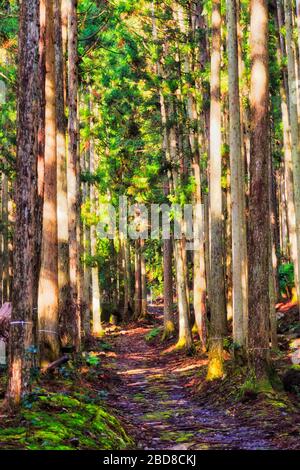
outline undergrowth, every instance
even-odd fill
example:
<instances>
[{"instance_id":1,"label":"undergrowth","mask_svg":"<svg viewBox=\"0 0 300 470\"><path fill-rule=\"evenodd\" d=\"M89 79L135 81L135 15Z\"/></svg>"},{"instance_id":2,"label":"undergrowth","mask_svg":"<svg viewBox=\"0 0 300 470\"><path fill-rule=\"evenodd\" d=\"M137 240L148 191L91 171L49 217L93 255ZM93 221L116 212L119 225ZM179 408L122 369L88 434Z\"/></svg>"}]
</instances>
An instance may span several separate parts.
<instances>
[{"instance_id":1,"label":"undergrowth","mask_svg":"<svg viewBox=\"0 0 300 470\"><path fill-rule=\"evenodd\" d=\"M0 446L5 449L52 450L97 449L107 449L124 450L132 447L133 443L118 420L102 405L90 402L82 396L77 398L63 393L51 393L41 390L31 394L23 405L21 411L19 425L0 428Z\"/></svg>"},{"instance_id":2,"label":"undergrowth","mask_svg":"<svg viewBox=\"0 0 300 470\"><path fill-rule=\"evenodd\" d=\"M99 378L99 374L103 373L98 351L111 350L111 345L100 340L96 346L97 352L87 352L77 356L75 362L71 361L57 370L54 382L51 376L44 378L40 376L30 395L23 401L21 409L17 416L8 415L1 420L0 427L0 449L53 450L94 450L126 450L134 447L133 441L127 434L122 424L109 409L104 401L107 395L107 390L98 390ZM97 390L93 388L95 382L97 386Z\"/></svg>"},{"instance_id":3,"label":"undergrowth","mask_svg":"<svg viewBox=\"0 0 300 470\"><path fill-rule=\"evenodd\" d=\"M157 328L153 328L149 333L147 333L144 337L147 342L149 342L153 341L156 337L160 335L162 330L161 329L160 327L155 327Z\"/></svg>"}]
</instances>

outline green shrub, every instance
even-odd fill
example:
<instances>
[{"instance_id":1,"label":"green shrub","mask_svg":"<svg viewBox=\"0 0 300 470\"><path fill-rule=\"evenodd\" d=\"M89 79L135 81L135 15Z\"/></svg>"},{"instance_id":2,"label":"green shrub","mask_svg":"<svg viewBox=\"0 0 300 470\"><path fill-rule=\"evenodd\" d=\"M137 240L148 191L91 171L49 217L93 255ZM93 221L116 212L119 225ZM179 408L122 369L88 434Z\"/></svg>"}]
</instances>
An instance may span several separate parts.
<instances>
[{"instance_id":1,"label":"green shrub","mask_svg":"<svg viewBox=\"0 0 300 470\"><path fill-rule=\"evenodd\" d=\"M280 291L280 295L287 294L287 291L291 291L291 290L294 286L294 268L293 264L289 263L287 263L279 266L278 274L279 278L279 283Z\"/></svg>"}]
</instances>

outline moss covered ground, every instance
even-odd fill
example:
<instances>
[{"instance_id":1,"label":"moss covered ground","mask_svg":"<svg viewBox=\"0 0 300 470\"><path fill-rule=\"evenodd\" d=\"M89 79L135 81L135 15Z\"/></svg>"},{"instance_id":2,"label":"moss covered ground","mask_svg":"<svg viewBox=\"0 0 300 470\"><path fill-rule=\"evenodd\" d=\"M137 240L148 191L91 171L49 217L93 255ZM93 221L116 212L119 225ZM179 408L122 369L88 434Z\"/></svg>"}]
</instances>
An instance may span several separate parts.
<instances>
[{"instance_id":1,"label":"moss covered ground","mask_svg":"<svg viewBox=\"0 0 300 470\"><path fill-rule=\"evenodd\" d=\"M101 363L104 356L112 354L106 343L98 341L96 345L96 351L85 353L57 371L52 376L38 377L31 393L22 404L20 412L15 415L7 412L4 407L1 411L2 418L0 424L0 449L55 450L84 450L88 449L117 450L126 450L134 447L134 443L125 430L123 425L106 403L107 389L105 387L102 367ZM4 374L2 374L2 397L5 385Z\"/></svg>"}]
</instances>

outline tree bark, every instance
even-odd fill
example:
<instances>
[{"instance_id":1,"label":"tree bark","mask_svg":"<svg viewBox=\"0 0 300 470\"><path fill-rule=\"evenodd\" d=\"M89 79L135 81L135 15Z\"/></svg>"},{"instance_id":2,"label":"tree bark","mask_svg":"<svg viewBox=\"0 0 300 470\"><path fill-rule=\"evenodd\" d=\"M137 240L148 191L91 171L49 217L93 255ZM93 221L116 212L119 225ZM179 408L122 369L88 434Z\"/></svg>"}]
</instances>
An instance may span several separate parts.
<instances>
[{"instance_id":1,"label":"tree bark","mask_svg":"<svg viewBox=\"0 0 300 470\"><path fill-rule=\"evenodd\" d=\"M74 335L73 339L76 350L80 350L80 341L81 323L79 299L78 283L79 273L79 251L78 234L80 202L79 191L79 184L78 180L79 176L78 167L78 143L79 135L77 109L78 91L78 75L77 64L78 60L77 47L78 38L77 35L77 0L68 0L68 42L67 46L68 52L68 107L69 111L68 126L68 133L69 137L68 148L68 177L67 181L68 187L69 232L70 279L71 294L73 306L72 326L70 325Z\"/></svg>"},{"instance_id":2,"label":"tree bark","mask_svg":"<svg viewBox=\"0 0 300 470\"><path fill-rule=\"evenodd\" d=\"M99 271L97 255L98 255L97 246L97 232L95 224L91 224L91 245L92 267L92 334L95 336L100 336L103 332L101 313L102 313L101 296L99 281ZM90 172L92 176L95 172L95 168L96 164L95 159L95 153L93 137L92 135L90 143ZM97 214L97 200L95 183L93 182L91 185L91 190L90 194L91 200L91 211L95 214Z\"/></svg>"},{"instance_id":3,"label":"tree bark","mask_svg":"<svg viewBox=\"0 0 300 470\"><path fill-rule=\"evenodd\" d=\"M54 30L53 1L48 1L46 5L46 73L45 96L46 100L45 123L45 127L47 131L45 135L45 175L43 221L43 230L42 257L39 288L39 325L40 359L43 367L57 358L59 354L58 327L58 283L57 218L57 166L56 143L56 103L55 96L56 92L55 73Z\"/></svg>"},{"instance_id":4,"label":"tree bark","mask_svg":"<svg viewBox=\"0 0 300 470\"><path fill-rule=\"evenodd\" d=\"M144 252L145 246L145 240L141 238L141 316L146 318L147 314L147 288L146 269L146 265Z\"/></svg>"},{"instance_id":5,"label":"tree bark","mask_svg":"<svg viewBox=\"0 0 300 470\"><path fill-rule=\"evenodd\" d=\"M266 0L251 0L250 40L251 54L251 94L250 98L251 116L251 148L250 171L249 220L248 262L249 266L249 316L248 347L249 365L256 377L260 379L266 377L269 358L269 321L270 301L269 296L270 218L269 195L269 161L270 157L269 136L269 83L268 60L268 9Z\"/></svg>"},{"instance_id":6,"label":"tree bark","mask_svg":"<svg viewBox=\"0 0 300 470\"><path fill-rule=\"evenodd\" d=\"M39 85L38 51L39 43L39 2L35 0L23 0L20 6L19 37L19 70L17 144L15 200L16 204L16 220L14 238L14 269L13 304L10 333L8 384L7 393L8 402L14 406L19 405L22 398L30 389L30 373L33 362L31 353L33 344L33 324L36 320L36 315L34 301L34 286L38 283L36 240L39 229L35 215L37 200L38 123L40 98L38 93Z\"/></svg>"},{"instance_id":7,"label":"tree bark","mask_svg":"<svg viewBox=\"0 0 300 470\"><path fill-rule=\"evenodd\" d=\"M209 363L207 376L207 380L213 380L223 376L223 319L225 315L225 307L224 303L225 295L223 261L223 224L222 201L221 176L222 165L221 156L221 113L220 90L221 43L221 23L220 0L213 0L212 15L212 42L211 65L211 99L210 122L210 218L211 222L210 227L210 254L211 286L210 284L211 331L209 351Z\"/></svg>"},{"instance_id":8,"label":"tree bark","mask_svg":"<svg viewBox=\"0 0 300 470\"><path fill-rule=\"evenodd\" d=\"M173 284L172 261L172 239L170 233L170 237L163 240L163 276L164 282L163 286L164 304L164 329L163 338L166 339L173 335L175 332L175 326L173 308ZM165 180L164 189L164 193L167 198L169 191L169 182ZM165 129L165 131L165 141L167 138ZM165 152L168 152L167 148L165 148Z\"/></svg>"},{"instance_id":9,"label":"tree bark","mask_svg":"<svg viewBox=\"0 0 300 470\"><path fill-rule=\"evenodd\" d=\"M135 240L135 294L134 299L135 297L134 306L134 313L135 319L136 319L140 318L141 314L141 299L142 295L141 276L141 254L140 239Z\"/></svg>"},{"instance_id":10,"label":"tree bark","mask_svg":"<svg viewBox=\"0 0 300 470\"><path fill-rule=\"evenodd\" d=\"M298 122L297 93L295 67L295 59L293 38L292 17L292 9L291 0L284 0L285 23L286 31L286 42L288 69L289 109L291 140L292 169L293 179L295 214L296 245L297 251L294 255L294 260L296 287L298 287L297 296L299 313L300 311L300 284L299 286L300 278L300 151L299 128ZM290 171L288 167L286 171Z\"/></svg>"},{"instance_id":11,"label":"tree bark","mask_svg":"<svg viewBox=\"0 0 300 470\"><path fill-rule=\"evenodd\" d=\"M92 280L91 257L91 229L89 221L86 221L84 225L84 246L85 250L84 277L84 299L83 312L82 316L84 336L87 337L91 334L91 323L92 301ZM91 157L90 153L91 145L91 136L86 145L86 151L83 156L83 168L86 173L90 171L90 165ZM83 188L83 204L87 204L91 205L91 185L89 181L85 181ZM89 114L89 125L91 128L91 120L90 116L91 112L91 94L89 89L86 96L87 102L87 107Z\"/></svg>"},{"instance_id":12,"label":"tree bark","mask_svg":"<svg viewBox=\"0 0 300 470\"><path fill-rule=\"evenodd\" d=\"M228 68L229 90L229 117L230 127L229 131L230 165L231 199L232 225L232 265L233 287L233 339L235 344L239 347L245 348L246 344L246 338L245 323L247 316L247 300L245 287L247 282L246 235L245 205L244 186L244 171L242 147L241 124L240 108L239 85L238 40L237 33L237 7L236 0L227 0L227 19L228 41Z\"/></svg>"},{"instance_id":13,"label":"tree bark","mask_svg":"<svg viewBox=\"0 0 300 470\"><path fill-rule=\"evenodd\" d=\"M55 48L55 66L56 88L56 141L57 163L57 201L58 255L58 270L59 304L60 338L62 346L66 346L74 343L74 334L71 329L72 321L70 317L72 314L72 307L70 287L70 274L68 218L67 168L66 147L66 128L64 78L64 62L62 38L62 17L61 0L54 0L54 26Z\"/></svg>"},{"instance_id":14,"label":"tree bark","mask_svg":"<svg viewBox=\"0 0 300 470\"><path fill-rule=\"evenodd\" d=\"M2 281L2 303L8 302L9 296L9 238L8 240L9 232L8 207L8 200L9 196L8 191L8 177L2 172L2 198L1 202L2 208L2 218L1 222L2 226L2 272L2 278L0 282ZM0 300L1 303L1 297Z\"/></svg>"}]
</instances>

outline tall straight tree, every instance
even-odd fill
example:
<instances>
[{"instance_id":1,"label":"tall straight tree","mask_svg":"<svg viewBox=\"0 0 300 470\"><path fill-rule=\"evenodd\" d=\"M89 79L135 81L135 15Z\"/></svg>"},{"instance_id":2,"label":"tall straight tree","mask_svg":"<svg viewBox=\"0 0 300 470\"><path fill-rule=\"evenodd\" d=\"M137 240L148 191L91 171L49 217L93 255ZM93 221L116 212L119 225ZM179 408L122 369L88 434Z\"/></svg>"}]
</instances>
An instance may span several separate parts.
<instances>
[{"instance_id":1,"label":"tall straight tree","mask_svg":"<svg viewBox=\"0 0 300 470\"><path fill-rule=\"evenodd\" d=\"M136 239L135 242L135 283L134 306L134 315L137 320L141 315L141 311L142 305L141 306L142 294L141 269L141 243L140 239Z\"/></svg>"},{"instance_id":2,"label":"tall straight tree","mask_svg":"<svg viewBox=\"0 0 300 470\"><path fill-rule=\"evenodd\" d=\"M174 236L174 254L176 278L177 295L178 303L178 314L179 334L177 348L185 349L188 352L193 349L193 341L191 331L190 319L189 300L187 284L186 258L185 241L183 238L184 234L184 222L180 205L178 205L174 215L177 225L178 234ZM172 166L172 181L174 194L178 194L178 188L180 187L182 174L178 171L178 161L182 162L179 150L179 144L180 132L178 126L173 122L169 130L170 152L170 159ZM167 115L171 122L173 116L176 116L177 102L174 96L171 96Z\"/></svg>"},{"instance_id":3,"label":"tall straight tree","mask_svg":"<svg viewBox=\"0 0 300 470\"><path fill-rule=\"evenodd\" d=\"M41 104L39 112L38 144L38 201L36 213L37 221L38 225L42 228L43 222L44 190L45 188L45 95L46 91L45 88L46 66L46 0L40 0L40 17L39 19L40 23L39 46L39 72L40 94L40 100ZM39 230L37 241L37 252L39 263L37 270L40 271L42 246L43 231ZM39 283L37 283L35 290L35 302L38 306Z\"/></svg>"},{"instance_id":4,"label":"tall straight tree","mask_svg":"<svg viewBox=\"0 0 300 470\"><path fill-rule=\"evenodd\" d=\"M300 277L300 144L297 99L297 86L295 66L295 51L293 37L292 10L292 4L291 0L284 0L285 25L286 31L286 43L288 70L289 109L291 144L292 163L293 185L294 193L295 215L296 239L296 245L297 249L296 254L294 251L294 262L296 273L296 287L298 287L297 298L298 296L298 307L300 313L300 287L299 283Z\"/></svg>"},{"instance_id":5,"label":"tall straight tree","mask_svg":"<svg viewBox=\"0 0 300 470\"><path fill-rule=\"evenodd\" d=\"M43 227L42 253L38 300L39 330L40 354L41 364L44 366L56 359L59 354L58 327L58 263L57 240L57 172L56 135L56 108L55 63L54 38L54 7L53 0L49 0L46 4L46 57L45 110L45 153Z\"/></svg>"},{"instance_id":6,"label":"tall straight tree","mask_svg":"<svg viewBox=\"0 0 300 470\"><path fill-rule=\"evenodd\" d=\"M164 274L163 278L164 298L164 329L163 338L165 339L174 334L175 330L173 307L173 285L172 262L172 240L171 236L166 236L163 241L163 264ZM167 121L167 113L165 99L162 89L160 86L159 91L161 119L163 138L163 148L166 166L170 164L170 144L168 136ZM155 14L156 14L155 3L153 0L151 4L152 28L152 35L156 45L159 44L158 39L158 33ZM170 195L171 172L170 169L166 172L164 184L164 194L166 198ZM160 60L158 60L156 64L156 73L161 80L163 76L163 68ZM166 49L166 45L164 45L164 49Z\"/></svg>"},{"instance_id":7,"label":"tall straight tree","mask_svg":"<svg viewBox=\"0 0 300 470\"><path fill-rule=\"evenodd\" d=\"M233 341L243 349L246 345L245 319L247 315L247 309L246 284L247 280L246 235L244 178L243 170L244 168L243 161L241 131L239 84L238 46L237 27L237 4L236 0L227 0L227 19L228 41L228 70L229 92L229 116L230 126L229 131L230 165L232 228L232 265L233 287Z\"/></svg>"},{"instance_id":8,"label":"tall straight tree","mask_svg":"<svg viewBox=\"0 0 300 470\"><path fill-rule=\"evenodd\" d=\"M33 344L33 326L36 321L36 310L34 290L38 281L36 241L39 229L35 215L37 200L38 123L40 98L39 93L39 72L38 61L39 39L39 0L23 0L20 5L19 36L19 53L18 122L15 195L16 209L16 218L14 238L14 270L11 325L10 330L9 363L7 398L11 405L18 405L24 395L30 390L30 371L32 364L28 351Z\"/></svg>"},{"instance_id":9,"label":"tall straight tree","mask_svg":"<svg viewBox=\"0 0 300 470\"><path fill-rule=\"evenodd\" d=\"M142 237L141 242L140 256L141 260L141 316L146 318L147 314L147 287L146 268L146 264L144 251L145 249L145 241Z\"/></svg>"},{"instance_id":10,"label":"tall straight tree","mask_svg":"<svg viewBox=\"0 0 300 470\"><path fill-rule=\"evenodd\" d=\"M83 330L86 338L90 335L91 329L92 296L92 279L91 256L91 228L89 223L85 223L84 228L84 243L86 259L84 267L84 293L85 301L83 307L82 317L83 325ZM90 135L86 146L86 150L82 157L83 163L83 168L85 172L91 171L90 170L92 138ZM91 205L91 185L89 181L85 181L83 189L83 203L89 200ZM91 90L89 89L86 96L89 124L91 127L91 111L92 107L91 98Z\"/></svg>"},{"instance_id":11,"label":"tall straight tree","mask_svg":"<svg viewBox=\"0 0 300 470\"><path fill-rule=\"evenodd\" d=\"M288 108L289 95L294 91L289 89L287 67L283 64L283 82L280 86L281 102L281 107L283 130L284 163L283 168L283 196L286 209L287 228L288 248L288 255L290 255L295 267L295 282L296 290L298 297L300 292L298 275L297 243L294 196L293 177L292 151L291 138L291 133L290 116ZM285 64L286 60L286 42L282 32L284 27L283 12L283 6L281 0L277 0L277 15L278 47L278 56L280 63ZM292 110L293 119L295 119L295 109ZM295 129L292 136L295 138ZM284 231L284 222L281 228ZM290 32L286 35L290 38Z\"/></svg>"},{"instance_id":12,"label":"tall straight tree","mask_svg":"<svg viewBox=\"0 0 300 470\"><path fill-rule=\"evenodd\" d=\"M223 320L225 316L225 294L223 260L223 225L222 202L221 173L222 169L221 152L221 112L220 89L221 53L221 21L220 0L213 0L212 11L212 40L211 63L211 94L210 117L210 197L210 219L211 223L210 238L210 245L211 249L210 260L210 274L212 282L210 287L211 327L211 333L209 349L209 364L207 376L207 380L213 380L219 378L223 375Z\"/></svg>"},{"instance_id":13,"label":"tall straight tree","mask_svg":"<svg viewBox=\"0 0 300 470\"><path fill-rule=\"evenodd\" d=\"M73 315L72 320L73 338L75 349L79 351L80 345L80 332L81 328L80 323L79 286L78 280L79 276L79 255L78 236L79 214L79 191L78 150L78 141L79 135L77 109L78 101L78 59L77 46L78 42L77 21L77 0L68 0L68 43L67 47L68 51L68 133L69 137L68 148L68 199L69 221L70 279L70 283L73 306L72 307Z\"/></svg>"},{"instance_id":14,"label":"tall straight tree","mask_svg":"<svg viewBox=\"0 0 300 470\"><path fill-rule=\"evenodd\" d=\"M64 58L63 52L62 33L62 15L61 0L54 0L54 27L55 49L55 67L56 89L56 140L57 162L57 218L58 222L57 226L58 230L58 275L59 297L59 317L61 329L61 343L65 346L72 341L74 334L69 335L72 319L69 318L72 313L70 294L69 250L68 213L67 176L66 139L65 93Z\"/></svg>"},{"instance_id":15,"label":"tall straight tree","mask_svg":"<svg viewBox=\"0 0 300 470\"><path fill-rule=\"evenodd\" d=\"M9 237L8 216L8 200L9 196L8 191L8 178L3 171L2 175L1 188L2 196L1 200L2 212L1 222L2 226L2 254L1 258L2 264L2 277L0 280L2 283L2 299L0 298L0 303L1 301L4 303L8 301L9 297L9 252L8 248L9 242L8 235Z\"/></svg>"},{"instance_id":16,"label":"tall straight tree","mask_svg":"<svg viewBox=\"0 0 300 470\"><path fill-rule=\"evenodd\" d=\"M250 38L251 56L251 92L250 96L251 116L251 147L250 170L249 220L248 258L249 270L249 315L248 344L249 364L256 377L260 379L266 376L269 357L269 315L270 307L269 290L270 222L269 193L269 184L268 180L270 151L269 138L269 80L268 57L268 8L266 0L251 0Z\"/></svg>"},{"instance_id":17,"label":"tall straight tree","mask_svg":"<svg viewBox=\"0 0 300 470\"><path fill-rule=\"evenodd\" d=\"M199 143L203 135L203 128L198 136L198 124L197 105L193 88L195 88L195 82L193 86L189 89L186 101L186 106L188 122L188 130L189 142L195 187L194 196L195 207L194 214L195 225L193 259L193 294L195 321L203 350L206 350L206 289L205 266L204 237L204 230L202 204L201 176ZM182 7L178 3L178 22L181 33L186 39L188 45L190 41L190 36L195 45L195 36L196 28L200 28L200 13L195 6L191 6L188 12L189 26L188 30L186 23L186 15ZM192 77L195 72L195 49L190 54L185 56L184 63L184 72L187 77Z\"/></svg>"},{"instance_id":18,"label":"tall straight tree","mask_svg":"<svg viewBox=\"0 0 300 470\"><path fill-rule=\"evenodd\" d=\"M92 274L91 272L92 278L92 334L96 336L101 335L103 330L102 323L101 312L102 308L101 301L101 295L99 281L99 267L97 257L98 252L97 249L97 232L96 225L92 223L91 228L91 256L93 257ZM90 191L90 199L91 209L94 214L98 214L98 208L97 189L95 183L92 183ZM95 175L95 148L94 143L93 136L91 136L90 147L90 173Z\"/></svg>"}]
</instances>

